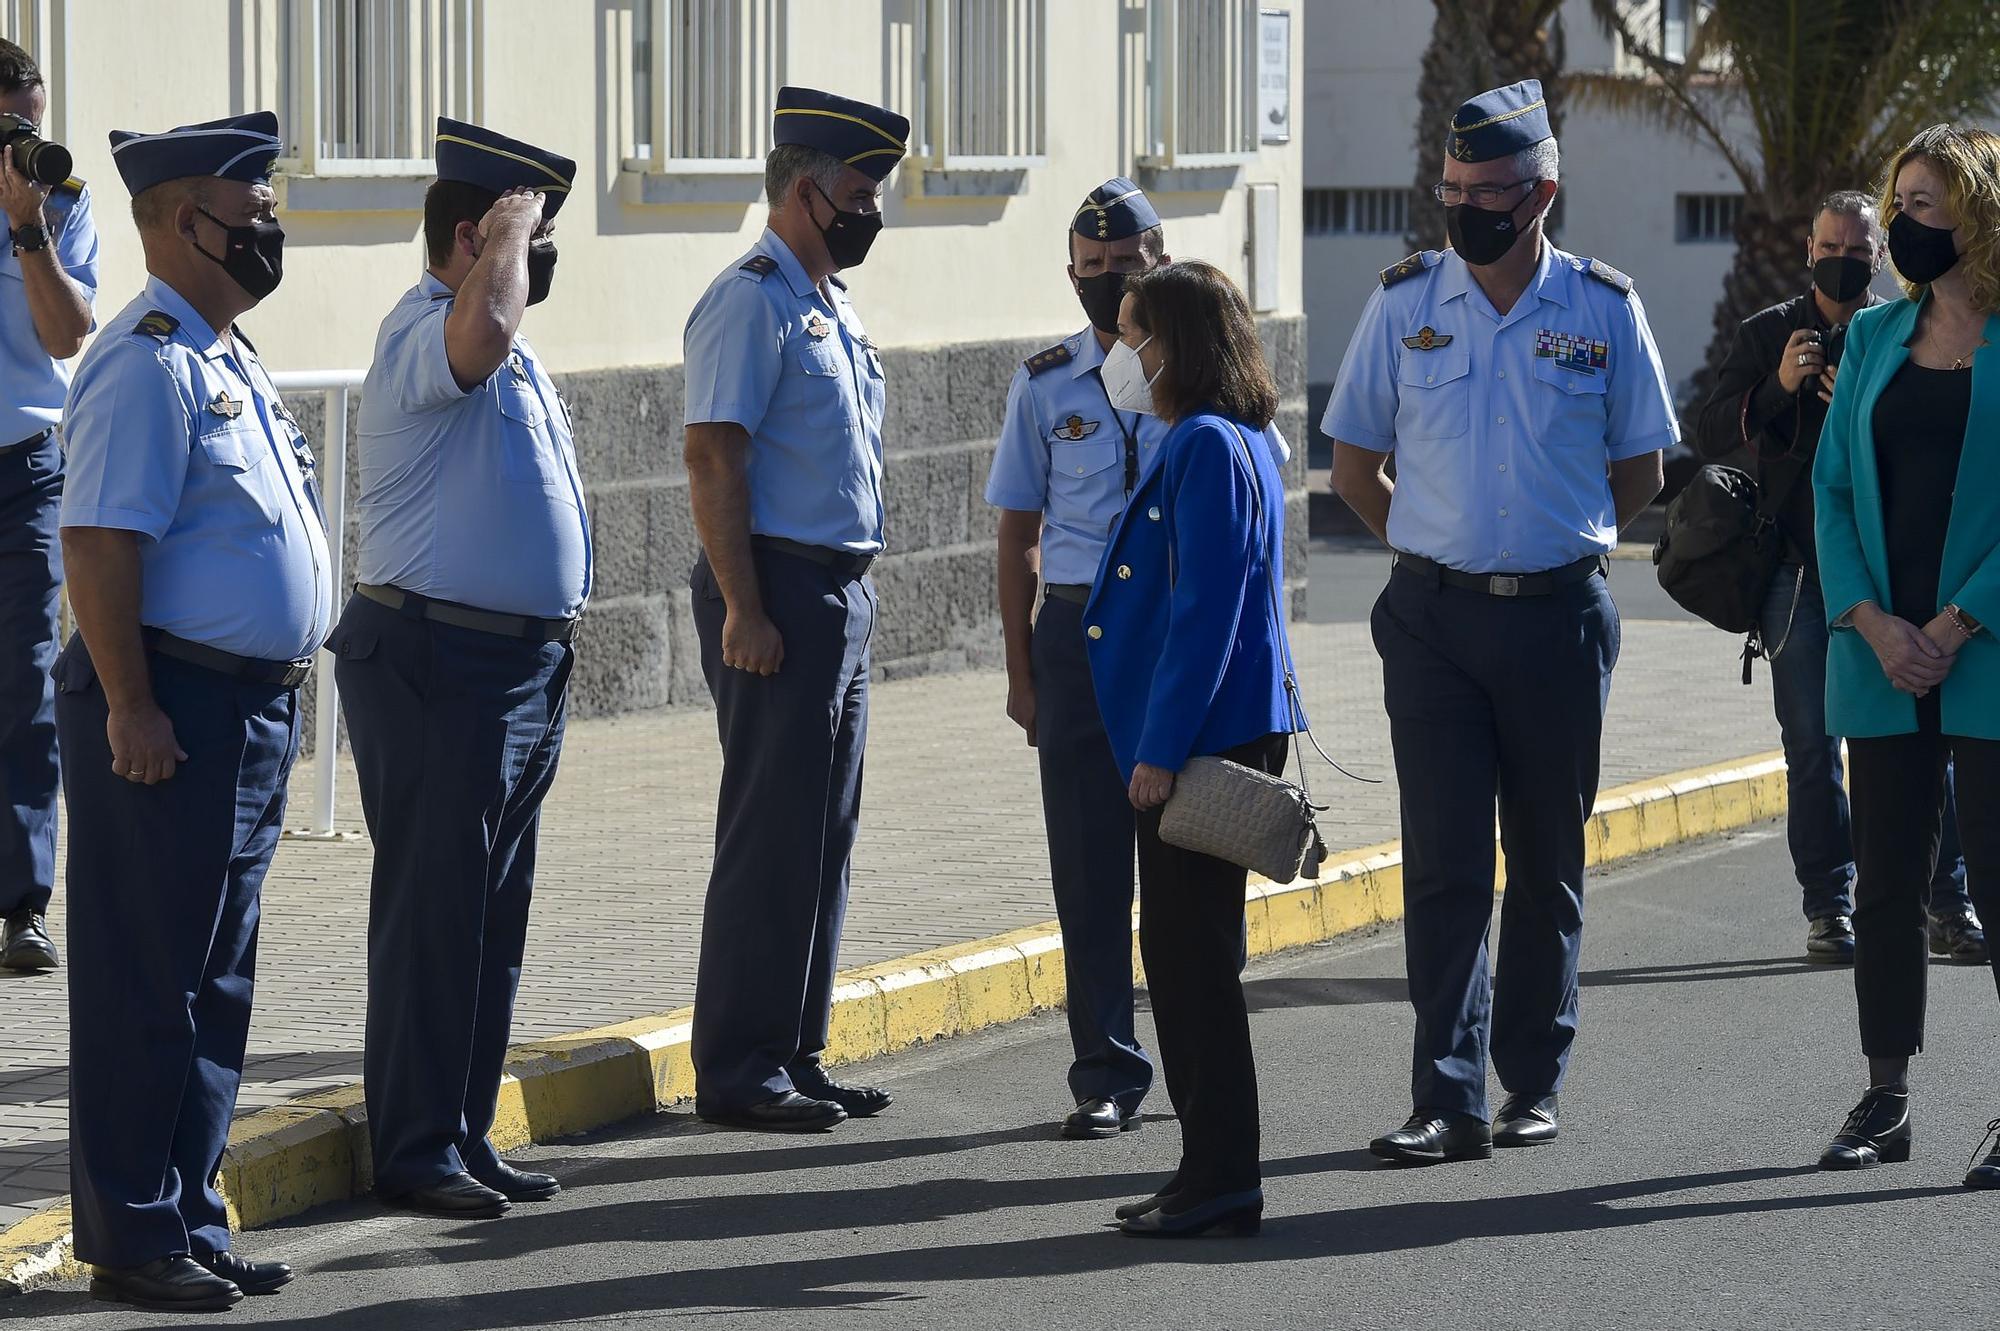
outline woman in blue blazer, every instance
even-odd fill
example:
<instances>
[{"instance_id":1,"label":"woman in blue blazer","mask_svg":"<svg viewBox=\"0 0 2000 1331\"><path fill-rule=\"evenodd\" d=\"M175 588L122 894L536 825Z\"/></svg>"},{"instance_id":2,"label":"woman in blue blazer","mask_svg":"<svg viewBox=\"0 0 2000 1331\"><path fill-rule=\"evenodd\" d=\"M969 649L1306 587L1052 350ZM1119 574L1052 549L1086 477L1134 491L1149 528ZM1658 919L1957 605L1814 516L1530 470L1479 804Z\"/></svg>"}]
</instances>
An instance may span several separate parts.
<instances>
[{"instance_id":1,"label":"woman in blue blazer","mask_svg":"<svg viewBox=\"0 0 2000 1331\"><path fill-rule=\"evenodd\" d=\"M1127 1233L1165 1237L1257 1232L1262 1210L1257 1093L1247 1014L1239 971L1247 871L1238 865L1166 845L1159 836L1161 813L1179 770L1195 755L1221 755L1275 774L1283 768L1288 734L1304 723L1287 700L1281 618L1284 487L1268 432L1278 399L1247 302L1223 272L1203 262L1170 264L1129 280L1115 343L1101 371L1114 407L1156 413L1172 425L1112 533L1084 616L1092 676L1107 733L1137 811L1142 951L1164 1076L1184 1137L1180 1169L1154 1196L1117 1211Z\"/></svg>"},{"instance_id":2,"label":"woman in blue blazer","mask_svg":"<svg viewBox=\"0 0 2000 1331\"><path fill-rule=\"evenodd\" d=\"M1831 633L1827 710L1829 731L1847 738L1856 862L1855 983L1871 1086L1820 1160L1822 1168L1851 1169L1909 1157L1908 1059L1922 1047L1928 961L1924 901L1940 840L1947 761L1955 761L1967 886L1984 921L2000 920L2000 649L1990 626L2000 625L2000 136L1939 125L1918 135L1890 164L1883 203L1892 259L1910 299L1859 312L1849 329L1814 470L1821 577ZM2000 1145L1965 1178L1968 1187L2000 1188Z\"/></svg>"}]
</instances>

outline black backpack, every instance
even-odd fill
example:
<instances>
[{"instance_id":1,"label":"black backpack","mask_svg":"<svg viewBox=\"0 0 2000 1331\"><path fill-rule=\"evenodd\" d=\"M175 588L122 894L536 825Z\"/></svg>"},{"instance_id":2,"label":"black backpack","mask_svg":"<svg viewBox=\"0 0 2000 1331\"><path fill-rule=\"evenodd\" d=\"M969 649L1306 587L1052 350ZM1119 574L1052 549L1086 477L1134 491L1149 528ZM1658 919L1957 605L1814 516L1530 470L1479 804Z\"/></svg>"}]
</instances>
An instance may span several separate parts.
<instances>
[{"instance_id":1,"label":"black backpack","mask_svg":"<svg viewBox=\"0 0 2000 1331\"><path fill-rule=\"evenodd\" d=\"M1751 635L1745 649L1744 673L1747 684L1763 607L1784 550L1785 532L1770 510L1764 507L1756 480L1740 469L1706 464L1668 507L1665 530L1652 551L1659 584L1676 603L1724 631ZM1785 500L1807 472L1803 469L1786 489Z\"/></svg>"}]
</instances>

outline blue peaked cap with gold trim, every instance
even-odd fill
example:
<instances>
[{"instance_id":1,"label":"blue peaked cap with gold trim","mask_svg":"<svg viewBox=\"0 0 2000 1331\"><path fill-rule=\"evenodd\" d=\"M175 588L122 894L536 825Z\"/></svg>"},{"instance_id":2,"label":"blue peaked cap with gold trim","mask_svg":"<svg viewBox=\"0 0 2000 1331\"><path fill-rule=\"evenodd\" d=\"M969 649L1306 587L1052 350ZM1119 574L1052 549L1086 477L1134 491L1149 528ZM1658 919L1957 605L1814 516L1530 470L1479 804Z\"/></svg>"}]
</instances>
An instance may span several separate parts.
<instances>
[{"instance_id":1,"label":"blue peaked cap with gold trim","mask_svg":"<svg viewBox=\"0 0 2000 1331\"><path fill-rule=\"evenodd\" d=\"M1540 81L1531 79L1481 93L1464 103L1453 116L1445 150L1453 159L1469 164L1505 158L1553 136L1548 118L1546 101Z\"/></svg>"},{"instance_id":2,"label":"blue peaked cap with gold trim","mask_svg":"<svg viewBox=\"0 0 2000 1331\"><path fill-rule=\"evenodd\" d=\"M187 125L157 133L114 130L108 135L114 161L127 190L134 196L165 181L189 177L211 177L253 183L267 179L282 148L277 116L268 110Z\"/></svg>"},{"instance_id":3,"label":"blue peaked cap with gold trim","mask_svg":"<svg viewBox=\"0 0 2000 1331\"><path fill-rule=\"evenodd\" d=\"M797 145L816 149L849 165L877 181L884 180L908 152L910 121L888 109L812 89L788 86L779 89L773 120L773 145Z\"/></svg>"},{"instance_id":4,"label":"blue peaked cap with gold trim","mask_svg":"<svg viewBox=\"0 0 2000 1331\"><path fill-rule=\"evenodd\" d=\"M1091 192L1075 214L1071 228L1077 236L1104 241L1117 241L1146 232L1161 224L1159 216L1142 190L1128 178L1112 178Z\"/></svg>"},{"instance_id":5,"label":"blue peaked cap with gold trim","mask_svg":"<svg viewBox=\"0 0 2000 1331\"><path fill-rule=\"evenodd\" d=\"M544 191L543 219L552 219L569 196L576 171L575 161L477 125L442 116L438 117L434 155L439 179L472 185L499 194L514 187L527 187Z\"/></svg>"}]
</instances>

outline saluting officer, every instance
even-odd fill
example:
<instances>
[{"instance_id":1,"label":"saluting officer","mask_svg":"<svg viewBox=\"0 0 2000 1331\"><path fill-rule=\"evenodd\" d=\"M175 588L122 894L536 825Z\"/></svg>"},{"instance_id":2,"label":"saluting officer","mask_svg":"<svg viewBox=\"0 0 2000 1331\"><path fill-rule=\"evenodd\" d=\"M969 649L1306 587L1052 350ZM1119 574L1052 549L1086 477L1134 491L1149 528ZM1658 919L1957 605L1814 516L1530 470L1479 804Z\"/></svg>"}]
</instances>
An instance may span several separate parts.
<instances>
[{"instance_id":1,"label":"saluting officer","mask_svg":"<svg viewBox=\"0 0 2000 1331\"><path fill-rule=\"evenodd\" d=\"M60 960L44 919L54 884L58 773L51 666L56 653L61 562L58 527L62 480L60 449L55 430L71 377L66 359L77 354L90 328L97 281L98 240L88 188L74 177L50 189L27 175L12 146L0 150L0 211L4 211L10 244L0 253L0 968L29 971L54 968ZM41 72L22 47L0 39L0 134L41 125L48 99Z\"/></svg>"},{"instance_id":2,"label":"saluting officer","mask_svg":"<svg viewBox=\"0 0 2000 1331\"><path fill-rule=\"evenodd\" d=\"M261 886L277 842L300 731L297 691L332 621L333 591L312 453L236 320L278 287L284 239L267 176L282 146L275 114L260 112L153 134L111 133L114 161L130 192L150 278L141 295L107 322L77 369L64 420L67 479L60 521L78 630L56 662L57 720L71 829L68 854L71 1049L71 1166L77 1259L96 1265L92 1294L156 1309L219 1309L289 1281L288 1267L234 1257L216 1179L238 1090L250 1017Z\"/></svg>"},{"instance_id":3,"label":"saluting officer","mask_svg":"<svg viewBox=\"0 0 2000 1331\"><path fill-rule=\"evenodd\" d=\"M883 547L883 365L837 274L862 263L881 227L881 184L907 152L908 120L886 109L815 90L786 87L778 95L765 178L770 222L755 247L716 279L695 307L685 331L686 453L693 510L703 550L691 574L693 612L724 754L715 851L705 910L692 1043L699 1114L711 1122L776 1131L817 1131L888 1106L886 1092L832 1081L822 1066L859 804L876 594L868 569Z\"/></svg>"},{"instance_id":4,"label":"saluting officer","mask_svg":"<svg viewBox=\"0 0 2000 1331\"><path fill-rule=\"evenodd\" d=\"M1679 434L1660 360L1631 280L1601 261L1569 255L1547 242L1544 221L1558 191L1559 159L1540 85L1532 80L1477 95L1454 115L1440 185L1452 250L1417 254L1385 271L1358 324L1322 424L1335 443L1334 488L1395 551L1392 575L1372 614L1402 801L1408 975L1416 1019L1411 1120L1370 1147L1390 1161L1428 1162L1490 1155L1492 1146L1549 1142L1576 1026L1586 821L1596 797L1602 715L1619 643L1619 620L1603 578L1619 525L1640 513L1662 487L1662 452ZM1496 985L1489 990L1487 933L1492 904L1496 799L1507 870ZM1489 1130L1486 1085L1489 1033L1491 1059L1508 1096ZM1383 472L1392 451L1397 461L1393 487Z\"/></svg>"},{"instance_id":5,"label":"saluting officer","mask_svg":"<svg viewBox=\"0 0 2000 1331\"><path fill-rule=\"evenodd\" d=\"M1028 359L1013 377L985 498L1000 510L998 584L1008 671L1007 712L1038 751L1053 893L1063 935L1068 1019L1074 1055L1068 1082L1076 1107L1062 1123L1063 1137L1104 1139L1134 1126L1154 1070L1134 1031L1131 918L1135 829L1133 808L1099 714L1084 640L1082 616L1109 534L1167 429L1160 417L1113 408L1098 370L1118 334L1118 314L1127 276L1168 262L1160 219L1144 193L1128 179L1113 178L1089 193L1074 216L1068 237L1068 277L1090 322L1083 330ZM1038 571L1044 598L1038 617L1033 612Z\"/></svg>"},{"instance_id":6,"label":"saluting officer","mask_svg":"<svg viewBox=\"0 0 2000 1331\"><path fill-rule=\"evenodd\" d=\"M525 944L541 805L556 772L575 654L571 643L591 585L591 542L567 407L519 329L525 308L548 296L557 255L550 232L576 172L573 161L475 125L439 117L434 151L439 173L424 202L428 270L382 322L358 417L360 541L357 585L332 640L367 825L373 840L364 1075L376 1192L396 1205L433 1214L486 1218L559 1191L556 1178L507 1166L489 1142Z\"/></svg>"}]
</instances>

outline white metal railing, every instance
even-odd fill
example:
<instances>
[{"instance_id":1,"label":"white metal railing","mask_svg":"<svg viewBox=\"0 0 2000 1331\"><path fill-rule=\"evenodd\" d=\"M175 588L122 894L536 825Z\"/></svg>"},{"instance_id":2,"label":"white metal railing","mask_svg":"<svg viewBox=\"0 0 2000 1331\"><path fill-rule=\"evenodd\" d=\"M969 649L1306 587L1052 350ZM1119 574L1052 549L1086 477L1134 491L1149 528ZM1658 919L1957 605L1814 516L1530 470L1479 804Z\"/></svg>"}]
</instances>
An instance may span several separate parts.
<instances>
[{"instance_id":1,"label":"white metal railing","mask_svg":"<svg viewBox=\"0 0 2000 1331\"><path fill-rule=\"evenodd\" d=\"M1150 95L1150 151L1143 160L1146 165L1170 168L1232 166L1255 160L1259 141L1257 117L1258 0L1151 0L1146 9Z\"/></svg>"},{"instance_id":2,"label":"white metal railing","mask_svg":"<svg viewBox=\"0 0 2000 1331\"><path fill-rule=\"evenodd\" d=\"M770 109L785 75L788 38L789 0L634 0L631 13L632 149L626 167L653 173L761 172L770 144Z\"/></svg>"},{"instance_id":3,"label":"white metal railing","mask_svg":"<svg viewBox=\"0 0 2000 1331\"><path fill-rule=\"evenodd\" d=\"M321 392L325 407L322 442L315 451L319 460L319 488L325 520L336 615L342 601L349 396L365 380L363 370L274 372L270 377L280 393ZM286 835L321 840L337 839L334 823L336 797L339 710L333 654L320 651L315 672L315 749L313 760L315 783L311 819L305 831Z\"/></svg>"},{"instance_id":4,"label":"white metal railing","mask_svg":"<svg viewBox=\"0 0 2000 1331\"><path fill-rule=\"evenodd\" d=\"M1044 165L1047 151L1047 0L924 0L921 40L923 54L918 131L922 136L922 156L937 168L962 170L1020 170Z\"/></svg>"},{"instance_id":5,"label":"white metal railing","mask_svg":"<svg viewBox=\"0 0 2000 1331\"><path fill-rule=\"evenodd\" d=\"M476 0L289 0L279 8L280 89L288 171L310 175L421 175L431 173L431 137L437 114L473 120L476 106Z\"/></svg>"}]
</instances>

